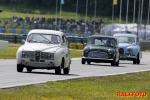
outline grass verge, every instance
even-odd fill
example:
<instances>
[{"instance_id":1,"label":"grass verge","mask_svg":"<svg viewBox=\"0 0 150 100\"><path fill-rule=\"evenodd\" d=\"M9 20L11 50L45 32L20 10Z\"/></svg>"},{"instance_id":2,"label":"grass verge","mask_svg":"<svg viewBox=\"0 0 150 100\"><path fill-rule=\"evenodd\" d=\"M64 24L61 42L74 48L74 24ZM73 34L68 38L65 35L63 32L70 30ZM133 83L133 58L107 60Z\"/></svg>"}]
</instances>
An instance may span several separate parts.
<instances>
[{"instance_id":1,"label":"grass verge","mask_svg":"<svg viewBox=\"0 0 150 100\"><path fill-rule=\"evenodd\" d=\"M78 79L74 80L56 81L57 82L50 81L46 83L28 86L24 86L20 87L5 89L0 89L0 100L148 100L150 99L149 94L150 96L150 71L146 72L141 72L129 74L112 76L99 77L87 78ZM143 97L131 96L133 97L119 97L117 96L117 92L127 92L125 93L134 92L145 92L147 96Z\"/></svg>"}]
</instances>

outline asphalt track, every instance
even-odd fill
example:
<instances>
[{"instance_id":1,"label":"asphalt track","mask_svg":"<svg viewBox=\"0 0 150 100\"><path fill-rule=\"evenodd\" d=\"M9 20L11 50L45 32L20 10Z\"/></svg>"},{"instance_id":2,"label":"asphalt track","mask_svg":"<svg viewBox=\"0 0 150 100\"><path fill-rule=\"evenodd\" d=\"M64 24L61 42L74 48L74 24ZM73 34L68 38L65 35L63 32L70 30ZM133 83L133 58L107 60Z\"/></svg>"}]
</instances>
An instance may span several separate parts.
<instances>
[{"instance_id":1,"label":"asphalt track","mask_svg":"<svg viewBox=\"0 0 150 100\"><path fill-rule=\"evenodd\" d=\"M112 75L123 74L136 72L145 71L149 71L150 69L150 53L148 52L142 52L142 56L141 63L138 65L133 64L133 62L131 61L120 61L120 65L118 67L116 66L113 67L109 64L111 63L91 63L91 65L86 64L84 65L81 64L81 59L79 58L72 58L72 62L70 68L71 66L70 73L67 75L63 75L65 74L60 75L56 75L54 70L33 70L32 73L28 73L25 68L24 71L22 73L18 73L16 70L16 62L15 58L14 60L7 59L9 60L4 59L0 59L0 88L8 88L12 87L28 85L42 83L49 81L56 81L60 80L73 79L85 77L103 76Z\"/></svg>"}]
</instances>

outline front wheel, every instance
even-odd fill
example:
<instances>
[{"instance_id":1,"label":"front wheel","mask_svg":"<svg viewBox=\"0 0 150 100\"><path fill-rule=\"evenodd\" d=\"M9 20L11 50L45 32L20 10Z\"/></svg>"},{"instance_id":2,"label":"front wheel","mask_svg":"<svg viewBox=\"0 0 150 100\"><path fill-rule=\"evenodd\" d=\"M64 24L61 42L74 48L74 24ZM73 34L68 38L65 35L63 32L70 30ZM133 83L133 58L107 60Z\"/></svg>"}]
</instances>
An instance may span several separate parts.
<instances>
[{"instance_id":1,"label":"front wheel","mask_svg":"<svg viewBox=\"0 0 150 100\"><path fill-rule=\"evenodd\" d=\"M119 59L117 63L116 61L116 66L119 66Z\"/></svg>"},{"instance_id":2,"label":"front wheel","mask_svg":"<svg viewBox=\"0 0 150 100\"><path fill-rule=\"evenodd\" d=\"M83 59L81 61L82 64L85 64L86 61Z\"/></svg>"},{"instance_id":3,"label":"front wheel","mask_svg":"<svg viewBox=\"0 0 150 100\"><path fill-rule=\"evenodd\" d=\"M22 72L24 67L23 65L17 64L17 72Z\"/></svg>"},{"instance_id":4,"label":"front wheel","mask_svg":"<svg viewBox=\"0 0 150 100\"><path fill-rule=\"evenodd\" d=\"M32 72L32 68L26 67L28 68L26 68L28 72Z\"/></svg>"},{"instance_id":5,"label":"front wheel","mask_svg":"<svg viewBox=\"0 0 150 100\"><path fill-rule=\"evenodd\" d=\"M56 68L55 69L55 74L56 74L60 75L61 73L61 68L64 68L64 59L62 59L61 65Z\"/></svg>"},{"instance_id":6,"label":"front wheel","mask_svg":"<svg viewBox=\"0 0 150 100\"><path fill-rule=\"evenodd\" d=\"M61 66L60 66L56 68L55 69L55 74L56 74L60 75L61 73Z\"/></svg>"},{"instance_id":7,"label":"front wheel","mask_svg":"<svg viewBox=\"0 0 150 100\"><path fill-rule=\"evenodd\" d=\"M133 64L136 64L137 63L137 59L133 59Z\"/></svg>"},{"instance_id":8,"label":"front wheel","mask_svg":"<svg viewBox=\"0 0 150 100\"><path fill-rule=\"evenodd\" d=\"M137 60L137 64L140 64L140 61L139 56L138 54Z\"/></svg>"},{"instance_id":9,"label":"front wheel","mask_svg":"<svg viewBox=\"0 0 150 100\"><path fill-rule=\"evenodd\" d=\"M116 58L113 58L115 59L111 62L111 66L115 66L116 64Z\"/></svg>"},{"instance_id":10,"label":"front wheel","mask_svg":"<svg viewBox=\"0 0 150 100\"><path fill-rule=\"evenodd\" d=\"M90 66L91 62L91 61L87 61L87 62Z\"/></svg>"},{"instance_id":11,"label":"front wheel","mask_svg":"<svg viewBox=\"0 0 150 100\"><path fill-rule=\"evenodd\" d=\"M69 74L70 68L70 63L68 67L63 69L64 74Z\"/></svg>"}]
</instances>

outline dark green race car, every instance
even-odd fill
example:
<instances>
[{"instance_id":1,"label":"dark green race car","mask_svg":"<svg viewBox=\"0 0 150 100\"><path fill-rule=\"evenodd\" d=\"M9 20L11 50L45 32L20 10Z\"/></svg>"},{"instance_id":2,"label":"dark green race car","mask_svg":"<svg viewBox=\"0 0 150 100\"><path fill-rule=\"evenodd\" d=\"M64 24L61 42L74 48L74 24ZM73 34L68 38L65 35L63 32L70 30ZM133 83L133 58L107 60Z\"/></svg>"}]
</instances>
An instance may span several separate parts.
<instances>
[{"instance_id":1,"label":"dark green race car","mask_svg":"<svg viewBox=\"0 0 150 100\"><path fill-rule=\"evenodd\" d=\"M93 35L89 37L86 45L84 48L83 52L82 57L81 63L84 64L87 62L89 64L91 64L91 62L100 63L100 62L103 63L111 63L111 66L119 66L119 55L118 46L117 46L118 44L117 39L113 38L115 37L100 35Z\"/></svg>"}]
</instances>

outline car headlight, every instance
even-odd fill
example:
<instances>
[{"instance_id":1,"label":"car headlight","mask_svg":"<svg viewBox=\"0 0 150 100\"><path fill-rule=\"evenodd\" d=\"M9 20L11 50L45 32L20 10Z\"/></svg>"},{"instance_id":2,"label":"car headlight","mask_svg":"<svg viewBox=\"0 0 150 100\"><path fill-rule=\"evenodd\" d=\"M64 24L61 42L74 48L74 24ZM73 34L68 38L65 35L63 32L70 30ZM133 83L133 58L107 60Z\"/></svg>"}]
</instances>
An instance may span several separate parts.
<instances>
[{"instance_id":1,"label":"car headlight","mask_svg":"<svg viewBox=\"0 0 150 100\"><path fill-rule=\"evenodd\" d=\"M129 51L127 52L132 52L132 49L130 48L126 49Z\"/></svg>"},{"instance_id":2,"label":"car headlight","mask_svg":"<svg viewBox=\"0 0 150 100\"><path fill-rule=\"evenodd\" d=\"M84 52L87 53L89 53L87 52L91 49L88 47L84 49Z\"/></svg>"},{"instance_id":3,"label":"car headlight","mask_svg":"<svg viewBox=\"0 0 150 100\"><path fill-rule=\"evenodd\" d=\"M22 57L24 58L28 58L29 56L29 52L26 51L22 51Z\"/></svg>"},{"instance_id":4,"label":"car headlight","mask_svg":"<svg viewBox=\"0 0 150 100\"><path fill-rule=\"evenodd\" d=\"M54 60L54 53L49 53L48 56L49 61L50 60Z\"/></svg>"},{"instance_id":5,"label":"car headlight","mask_svg":"<svg viewBox=\"0 0 150 100\"><path fill-rule=\"evenodd\" d=\"M108 54L113 54L113 50L112 49L108 49Z\"/></svg>"}]
</instances>

